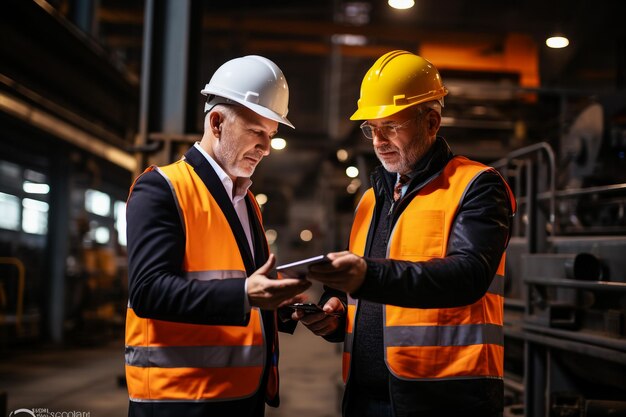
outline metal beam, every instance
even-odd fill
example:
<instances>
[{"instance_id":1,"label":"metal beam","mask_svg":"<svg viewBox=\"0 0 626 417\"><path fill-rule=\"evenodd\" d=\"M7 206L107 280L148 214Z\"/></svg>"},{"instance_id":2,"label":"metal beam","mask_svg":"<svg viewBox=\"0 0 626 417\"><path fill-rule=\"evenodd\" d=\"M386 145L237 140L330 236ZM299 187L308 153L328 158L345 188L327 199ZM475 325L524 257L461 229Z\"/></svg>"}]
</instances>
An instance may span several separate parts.
<instances>
[{"instance_id":1,"label":"metal beam","mask_svg":"<svg viewBox=\"0 0 626 417\"><path fill-rule=\"evenodd\" d=\"M165 2L148 0L145 7L144 30L144 50L142 66L141 98L139 128L137 143L138 148L145 147L152 136L148 132L155 132L165 135L184 135L186 128L187 103L190 54L191 13L193 0L182 0L175 2ZM148 163L161 165L171 162L173 150L171 141L164 141L161 150L147 161L141 161L140 166Z\"/></svg>"},{"instance_id":2,"label":"metal beam","mask_svg":"<svg viewBox=\"0 0 626 417\"><path fill-rule=\"evenodd\" d=\"M0 92L0 110L29 124L87 151L92 154L99 156L109 161L130 171L134 171L137 165L135 159L128 153L118 148L107 143L98 137L59 118L50 113L35 107L7 93Z\"/></svg>"}]
</instances>

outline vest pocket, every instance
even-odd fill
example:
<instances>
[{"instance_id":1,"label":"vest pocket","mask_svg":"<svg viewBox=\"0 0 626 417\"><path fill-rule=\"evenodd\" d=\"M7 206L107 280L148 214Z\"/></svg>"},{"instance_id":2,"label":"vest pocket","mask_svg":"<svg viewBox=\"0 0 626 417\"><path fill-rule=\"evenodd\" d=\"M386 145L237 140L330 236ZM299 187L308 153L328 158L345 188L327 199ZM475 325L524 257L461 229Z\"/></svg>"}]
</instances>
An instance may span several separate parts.
<instances>
[{"instance_id":1,"label":"vest pocket","mask_svg":"<svg viewBox=\"0 0 626 417\"><path fill-rule=\"evenodd\" d=\"M403 212L396 226L396 230L400 232L399 241L400 255L410 257L423 257L430 258L443 256L444 242L444 225L445 215L444 211L438 210L412 210Z\"/></svg>"}]
</instances>

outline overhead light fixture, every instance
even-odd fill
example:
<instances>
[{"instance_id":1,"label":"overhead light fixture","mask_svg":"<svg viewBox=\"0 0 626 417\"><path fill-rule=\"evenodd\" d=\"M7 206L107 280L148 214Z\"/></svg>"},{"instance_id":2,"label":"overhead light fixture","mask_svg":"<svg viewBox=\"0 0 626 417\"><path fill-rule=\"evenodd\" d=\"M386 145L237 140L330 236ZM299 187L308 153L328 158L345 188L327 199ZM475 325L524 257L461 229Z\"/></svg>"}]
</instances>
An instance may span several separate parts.
<instances>
[{"instance_id":1,"label":"overhead light fixture","mask_svg":"<svg viewBox=\"0 0 626 417\"><path fill-rule=\"evenodd\" d=\"M28 181L24 181L23 184L23 191L30 194L48 194L50 190L50 188L48 184L38 183Z\"/></svg>"},{"instance_id":2,"label":"overhead light fixture","mask_svg":"<svg viewBox=\"0 0 626 417\"><path fill-rule=\"evenodd\" d=\"M333 34L331 37L331 42L338 45L357 46L362 46L367 44L367 39L364 35L342 34Z\"/></svg>"},{"instance_id":3,"label":"overhead light fixture","mask_svg":"<svg viewBox=\"0 0 626 417\"><path fill-rule=\"evenodd\" d=\"M310 230L306 229L305 229L300 232L300 238L301 240L306 242L311 241L313 237L313 234Z\"/></svg>"},{"instance_id":4,"label":"overhead light fixture","mask_svg":"<svg viewBox=\"0 0 626 417\"><path fill-rule=\"evenodd\" d=\"M287 144L286 140L282 138L276 137L271 139L271 147L276 150L281 150L285 148Z\"/></svg>"},{"instance_id":5,"label":"overhead light fixture","mask_svg":"<svg viewBox=\"0 0 626 417\"><path fill-rule=\"evenodd\" d=\"M255 196L255 198L256 200L259 205L262 206L267 203L268 199L267 195L262 193L260 193Z\"/></svg>"},{"instance_id":6,"label":"overhead light fixture","mask_svg":"<svg viewBox=\"0 0 626 417\"><path fill-rule=\"evenodd\" d=\"M569 45L569 41L566 37L559 35L555 35L557 36L553 36L546 39L546 45L551 48L556 49L564 48L568 46Z\"/></svg>"},{"instance_id":7,"label":"overhead light fixture","mask_svg":"<svg viewBox=\"0 0 626 417\"><path fill-rule=\"evenodd\" d=\"M272 229L269 229L265 231L266 239L267 237L268 244L272 244L276 241L278 234L276 230Z\"/></svg>"},{"instance_id":8,"label":"overhead light fixture","mask_svg":"<svg viewBox=\"0 0 626 417\"><path fill-rule=\"evenodd\" d=\"M388 4L393 8L402 10L412 8L415 4L414 0L388 0Z\"/></svg>"},{"instance_id":9,"label":"overhead light fixture","mask_svg":"<svg viewBox=\"0 0 626 417\"><path fill-rule=\"evenodd\" d=\"M348 159L349 155L348 151L345 149L341 149L337 150L336 154L338 161L343 162L344 162Z\"/></svg>"},{"instance_id":10,"label":"overhead light fixture","mask_svg":"<svg viewBox=\"0 0 626 417\"><path fill-rule=\"evenodd\" d=\"M351 178L355 178L359 175L359 171L357 167L353 166L348 166L345 171L347 176Z\"/></svg>"}]
</instances>

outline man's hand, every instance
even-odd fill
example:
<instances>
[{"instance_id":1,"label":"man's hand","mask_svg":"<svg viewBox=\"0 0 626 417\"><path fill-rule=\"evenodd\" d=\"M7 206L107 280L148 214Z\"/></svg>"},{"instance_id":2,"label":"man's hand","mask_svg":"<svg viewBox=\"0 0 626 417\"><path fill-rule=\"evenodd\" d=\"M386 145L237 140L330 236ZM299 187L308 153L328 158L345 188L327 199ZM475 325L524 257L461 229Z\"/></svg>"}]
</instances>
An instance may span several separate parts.
<instances>
[{"instance_id":1,"label":"man's hand","mask_svg":"<svg viewBox=\"0 0 626 417\"><path fill-rule=\"evenodd\" d=\"M249 277L247 283L247 294L249 299L250 305L266 310L272 310L291 303L299 302L303 299L297 295L308 289L311 285L311 282L303 279L272 279L267 276L274 266L275 262L275 256L271 253L267 262Z\"/></svg>"},{"instance_id":2,"label":"man's hand","mask_svg":"<svg viewBox=\"0 0 626 417\"><path fill-rule=\"evenodd\" d=\"M312 265L307 275L307 279L313 279L333 288L349 293L356 291L362 285L367 269L367 264L363 258L348 251L330 253L326 256L333 262L327 264L319 265Z\"/></svg>"},{"instance_id":3,"label":"man's hand","mask_svg":"<svg viewBox=\"0 0 626 417\"><path fill-rule=\"evenodd\" d=\"M336 297L331 297L323 307L324 312L306 314L301 310L295 310L291 317L294 321L300 321L315 334L321 336L325 336L331 334L339 327L340 317L346 314L346 310L342 302Z\"/></svg>"}]
</instances>

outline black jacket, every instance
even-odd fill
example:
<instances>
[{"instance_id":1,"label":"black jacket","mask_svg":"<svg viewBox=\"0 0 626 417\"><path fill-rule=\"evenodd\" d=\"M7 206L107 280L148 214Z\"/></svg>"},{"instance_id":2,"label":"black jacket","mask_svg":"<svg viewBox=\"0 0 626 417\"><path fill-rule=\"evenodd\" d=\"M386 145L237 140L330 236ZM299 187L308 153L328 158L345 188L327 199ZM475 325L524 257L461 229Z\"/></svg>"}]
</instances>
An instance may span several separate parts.
<instances>
[{"instance_id":1,"label":"black jacket","mask_svg":"<svg viewBox=\"0 0 626 417\"><path fill-rule=\"evenodd\" d=\"M368 258L374 239L388 243L389 236L374 232L387 214L391 203L396 175L385 171L382 166L376 169L371 178L376 198L376 206L365 249L367 272L363 285L351 295L355 298L383 304L415 308L447 308L471 304L480 299L489 288L509 239L509 230L512 211L503 179L496 173L484 172L472 183L464 197L452 228L445 257L424 262L400 261ZM503 382L497 379L475 379L448 381L402 381L389 374L389 393L396 416L491 416L500 413L503 407ZM398 217L423 186L440 173L453 155L444 139L439 137L431 150L416 168L416 174L411 181L405 195L393 208L388 230L392 230ZM342 325L339 330L326 338L331 341L343 341L345 329ZM357 398L351 398L351 386L349 380L344 397L344 408ZM339 296L345 301L345 295L328 289L322 297L322 303L332 296ZM355 336L359 331L358 325L354 330Z\"/></svg>"},{"instance_id":2,"label":"black jacket","mask_svg":"<svg viewBox=\"0 0 626 417\"><path fill-rule=\"evenodd\" d=\"M168 183L157 171L152 170L139 177L127 202L127 225L129 273L129 301L138 316L153 319L200 324L246 326L251 315L244 312L244 279L235 279L204 281L190 280L183 277L183 263L185 251L185 235L174 197ZM199 151L192 147L185 155L187 162L192 165L222 209L228 219L243 257L248 277L267 261L268 253L261 227L249 203L248 210L255 247L254 259L252 259L246 237L221 181L209 163ZM236 401L202 402L167 402L155 403L130 401L129 416L202 416L213 415L262 416L265 408L264 399L268 362L262 385L254 396ZM268 353L272 351L271 345L274 341L274 312L262 310L262 315ZM284 323L278 320L279 330L292 333L296 322Z\"/></svg>"}]
</instances>

